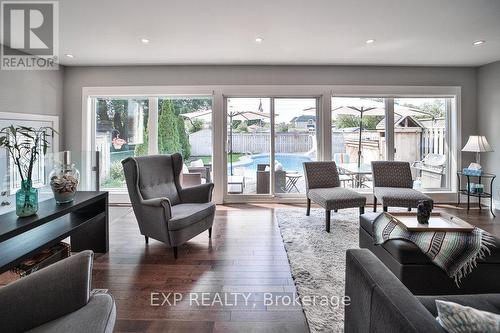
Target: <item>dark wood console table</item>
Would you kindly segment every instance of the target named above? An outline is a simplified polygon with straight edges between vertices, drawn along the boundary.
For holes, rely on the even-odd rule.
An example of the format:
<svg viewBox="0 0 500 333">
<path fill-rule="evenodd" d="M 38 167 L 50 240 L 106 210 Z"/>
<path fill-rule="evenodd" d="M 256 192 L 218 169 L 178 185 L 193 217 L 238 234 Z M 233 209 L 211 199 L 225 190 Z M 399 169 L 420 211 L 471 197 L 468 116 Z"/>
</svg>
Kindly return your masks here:
<svg viewBox="0 0 500 333">
<path fill-rule="evenodd" d="M 5 272 L 40 251 L 56 244 L 67 237 L 71 237 L 71 251 L 80 251 L 88 249 L 98 253 L 108 253 L 109 242 L 108 235 L 108 192 L 90 192 L 82 191 L 76 193 L 75 200 L 71 203 L 57 205 L 53 198 L 39 203 L 39 209 L 36 215 L 19 219 L 13 211 L 0 216 L 0 273 Z"/>
</svg>

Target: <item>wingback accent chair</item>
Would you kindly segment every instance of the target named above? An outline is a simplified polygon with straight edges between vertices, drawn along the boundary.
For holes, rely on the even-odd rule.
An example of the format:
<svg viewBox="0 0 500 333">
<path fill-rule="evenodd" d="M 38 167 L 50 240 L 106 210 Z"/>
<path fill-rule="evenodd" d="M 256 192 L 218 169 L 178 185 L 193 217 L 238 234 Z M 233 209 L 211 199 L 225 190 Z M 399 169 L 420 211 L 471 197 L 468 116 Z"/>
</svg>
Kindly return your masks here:
<svg viewBox="0 0 500 333">
<path fill-rule="evenodd" d="M 210 238 L 215 212 L 215 204 L 211 203 L 212 192 L 214 185 L 210 183 L 203 184 L 182 189 L 179 179 L 183 164 L 181 155 L 177 153 L 172 155 L 159 155 L 139 157 L 130 157 L 122 161 L 128 190 L 133 209 L 138 222 L 141 234 L 145 236 L 146 244 L 149 237 L 160 241 L 173 248 L 175 258 L 177 258 L 177 247 L 204 231 L 208 229 Z"/>
<path fill-rule="evenodd" d="M 410 212 L 411 208 L 416 208 L 420 200 L 428 200 L 433 203 L 432 198 L 419 191 L 413 189 L 413 179 L 409 162 L 395 161 L 372 161 L 373 184 L 374 196 L 374 212 L 376 212 L 377 206 L 377 201 L 380 200 L 383 206 L 383 210 L 387 211 L 389 207 L 406 207 Z"/>
<path fill-rule="evenodd" d="M 335 162 L 331 161 L 323 161 L 321 162 L 304 162 L 303 165 L 305 177 L 307 201 L 307 208 L 306 215 L 309 216 L 310 212 L 311 201 L 313 201 L 325 209 L 326 231 L 330 232 L 331 209 L 336 213 L 339 209 L 359 207 L 360 214 L 364 214 L 364 207 L 366 203 L 366 198 L 358 193 L 354 191 L 340 186 L 339 174 Z"/>
</svg>

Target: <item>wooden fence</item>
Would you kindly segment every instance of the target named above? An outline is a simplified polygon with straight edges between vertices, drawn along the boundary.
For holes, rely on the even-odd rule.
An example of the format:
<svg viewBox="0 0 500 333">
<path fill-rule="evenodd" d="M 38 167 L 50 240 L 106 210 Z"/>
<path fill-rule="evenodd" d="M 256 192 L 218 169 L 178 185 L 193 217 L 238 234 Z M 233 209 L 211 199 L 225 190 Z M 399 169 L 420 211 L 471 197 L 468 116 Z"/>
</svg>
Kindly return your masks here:
<svg viewBox="0 0 500 333">
<path fill-rule="evenodd" d="M 440 154 L 445 155 L 447 152 L 446 132 L 444 127 L 437 127 L 433 128 L 424 128 L 422 132 L 421 141 L 421 146 L 420 144 L 422 158 L 431 153 L 434 154 Z"/>
<path fill-rule="evenodd" d="M 256 153 L 269 152 L 271 141 L 270 133 L 233 133 L 232 140 L 232 150 L 236 153 Z M 277 133 L 275 140 L 275 151 L 278 153 L 304 153 L 309 151 L 313 148 L 314 140 L 313 134 L 305 133 Z"/>
</svg>

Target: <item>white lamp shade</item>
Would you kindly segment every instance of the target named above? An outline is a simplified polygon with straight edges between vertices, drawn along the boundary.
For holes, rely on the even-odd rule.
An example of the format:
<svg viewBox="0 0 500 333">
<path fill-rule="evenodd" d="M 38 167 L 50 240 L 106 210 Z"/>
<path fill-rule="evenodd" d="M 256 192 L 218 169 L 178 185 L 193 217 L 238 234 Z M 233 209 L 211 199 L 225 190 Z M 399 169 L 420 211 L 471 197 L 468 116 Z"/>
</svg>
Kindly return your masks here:
<svg viewBox="0 0 500 333">
<path fill-rule="evenodd" d="M 492 152 L 493 150 L 491 146 L 489 144 L 485 136 L 469 136 L 469 138 L 466 144 L 463 148 L 462 151 L 467 152 Z"/>
</svg>

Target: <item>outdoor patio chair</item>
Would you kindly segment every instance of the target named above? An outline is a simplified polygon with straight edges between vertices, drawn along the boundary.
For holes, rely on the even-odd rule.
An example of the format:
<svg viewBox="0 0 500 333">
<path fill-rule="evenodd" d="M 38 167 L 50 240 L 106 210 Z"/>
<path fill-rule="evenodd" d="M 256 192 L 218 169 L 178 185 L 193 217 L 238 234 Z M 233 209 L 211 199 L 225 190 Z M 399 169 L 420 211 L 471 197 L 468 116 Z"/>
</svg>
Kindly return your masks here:
<svg viewBox="0 0 500 333">
<path fill-rule="evenodd" d="M 374 199 L 374 212 L 376 212 L 378 199 L 383 204 L 383 209 L 386 213 L 389 207 L 404 207 L 411 211 L 411 208 L 416 208 L 420 200 L 428 200 L 433 203 L 432 198 L 417 190 L 413 189 L 413 179 L 409 162 L 393 161 L 372 161 L 372 167 Z"/>
<path fill-rule="evenodd" d="M 334 160 L 337 165 L 339 164 L 346 163 L 350 163 L 350 158 L 349 154 L 345 153 L 335 153 L 334 156 Z M 340 170 L 339 171 L 339 178 L 344 188 L 345 186 L 346 188 L 346 183 L 351 183 L 351 188 L 353 184 L 353 180 L 352 176 L 346 174 Z"/>
<path fill-rule="evenodd" d="M 215 204 L 211 203 L 212 192 L 214 185 L 210 183 L 203 184 L 186 188 L 181 187 L 180 178 L 183 163 L 181 155 L 177 153 L 172 155 L 155 155 L 139 157 L 130 157 L 122 161 L 128 190 L 133 209 L 136 216 L 141 234 L 145 236 L 146 244 L 149 237 L 162 242 L 173 249 L 175 258 L 177 258 L 177 247 L 204 231 L 208 229 L 210 238 L 215 212 Z"/>
<path fill-rule="evenodd" d="M 270 194 L 270 175 L 269 164 L 257 164 L 256 179 L 256 194 Z M 275 170 L 275 192 L 280 193 L 285 192 L 286 184 L 286 171 L 282 170 Z"/>
<path fill-rule="evenodd" d="M 306 215 L 309 216 L 310 212 L 311 200 L 325 209 L 325 217 L 326 231 L 330 232 L 331 209 L 336 212 L 340 209 L 359 207 L 360 214 L 364 214 L 364 207 L 366 204 L 366 198 L 360 194 L 353 190 L 341 187 L 338 171 L 334 161 L 326 161 L 322 162 L 304 162 L 303 165 L 306 185 L 307 205 Z"/>
</svg>

